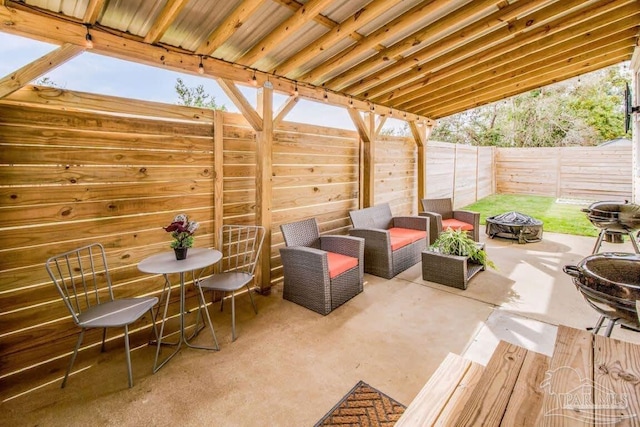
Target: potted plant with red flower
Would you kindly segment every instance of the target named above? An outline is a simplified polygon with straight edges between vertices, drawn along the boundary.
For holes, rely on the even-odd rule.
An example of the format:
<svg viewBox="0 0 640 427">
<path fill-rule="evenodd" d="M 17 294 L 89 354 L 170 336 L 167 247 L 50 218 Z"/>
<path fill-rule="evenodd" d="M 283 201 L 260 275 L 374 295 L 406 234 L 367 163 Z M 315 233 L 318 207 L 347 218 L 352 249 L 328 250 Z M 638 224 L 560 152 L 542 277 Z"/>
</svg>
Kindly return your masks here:
<svg viewBox="0 0 640 427">
<path fill-rule="evenodd" d="M 199 223 L 195 221 L 190 221 L 186 214 L 178 214 L 170 225 L 164 228 L 165 231 L 172 233 L 173 240 L 170 245 L 174 249 L 177 260 L 182 260 L 186 258 L 188 249 L 193 246 L 194 239 L 193 235 L 199 226 Z"/>
</svg>

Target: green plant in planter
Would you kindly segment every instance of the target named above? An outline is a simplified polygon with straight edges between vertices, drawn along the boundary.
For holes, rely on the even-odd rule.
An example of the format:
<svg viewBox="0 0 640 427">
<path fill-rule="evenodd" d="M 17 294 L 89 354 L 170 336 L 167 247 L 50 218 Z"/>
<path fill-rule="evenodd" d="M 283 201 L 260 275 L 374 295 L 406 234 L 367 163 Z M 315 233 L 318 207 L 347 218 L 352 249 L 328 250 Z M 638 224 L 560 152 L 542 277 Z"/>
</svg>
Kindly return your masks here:
<svg viewBox="0 0 640 427">
<path fill-rule="evenodd" d="M 450 255 L 465 256 L 474 262 L 490 268 L 497 269 L 494 263 L 488 259 L 486 252 L 477 247 L 476 242 L 464 231 L 459 229 L 455 230 L 450 228 L 441 233 L 431 246 L 431 249 L 440 253 Z"/>
</svg>

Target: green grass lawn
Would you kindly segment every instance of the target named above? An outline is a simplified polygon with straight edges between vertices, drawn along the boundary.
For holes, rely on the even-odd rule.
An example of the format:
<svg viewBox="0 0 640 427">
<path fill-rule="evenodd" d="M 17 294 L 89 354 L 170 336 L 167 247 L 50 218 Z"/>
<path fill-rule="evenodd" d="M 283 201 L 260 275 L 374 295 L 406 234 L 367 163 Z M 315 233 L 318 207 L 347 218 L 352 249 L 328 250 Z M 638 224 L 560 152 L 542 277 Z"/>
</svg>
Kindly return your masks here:
<svg viewBox="0 0 640 427">
<path fill-rule="evenodd" d="M 585 213 L 580 210 L 588 206 L 588 204 L 557 203 L 556 198 L 552 197 L 517 195 L 491 195 L 461 209 L 481 212 L 481 224 L 486 224 L 486 218 L 508 212 L 515 211 L 543 221 L 543 231 L 549 232 L 589 236 L 597 236 L 599 231 L 587 218 Z"/>
</svg>

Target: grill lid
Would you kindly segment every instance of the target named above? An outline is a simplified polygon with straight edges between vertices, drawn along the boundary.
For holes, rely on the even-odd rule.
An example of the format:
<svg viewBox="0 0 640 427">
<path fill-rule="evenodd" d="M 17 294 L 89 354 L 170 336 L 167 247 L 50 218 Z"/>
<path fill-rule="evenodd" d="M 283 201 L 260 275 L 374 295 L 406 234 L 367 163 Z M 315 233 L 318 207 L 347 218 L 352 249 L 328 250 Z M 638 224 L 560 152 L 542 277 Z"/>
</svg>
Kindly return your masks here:
<svg viewBox="0 0 640 427">
<path fill-rule="evenodd" d="M 595 227 L 613 230 L 630 231 L 640 228 L 640 206 L 632 203 L 615 201 L 600 201 L 592 204 L 587 208 L 581 210 L 586 213 L 588 218 Z"/>
</svg>

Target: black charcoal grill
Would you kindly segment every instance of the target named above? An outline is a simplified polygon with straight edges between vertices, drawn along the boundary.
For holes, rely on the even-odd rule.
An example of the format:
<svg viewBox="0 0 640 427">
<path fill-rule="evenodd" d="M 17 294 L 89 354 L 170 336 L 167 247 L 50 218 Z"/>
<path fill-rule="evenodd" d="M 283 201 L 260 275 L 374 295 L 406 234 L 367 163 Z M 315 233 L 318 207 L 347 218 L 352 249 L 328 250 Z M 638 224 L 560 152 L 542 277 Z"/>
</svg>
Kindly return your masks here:
<svg viewBox="0 0 640 427">
<path fill-rule="evenodd" d="M 601 316 L 593 330 L 597 334 L 605 318 L 610 320 L 604 335 L 609 336 L 615 324 L 619 323 L 636 330 L 640 327 L 636 305 L 636 300 L 640 300 L 640 255 L 627 253 L 610 253 L 607 252 L 588 256 L 574 266 L 570 265 L 564 266 L 563 271 L 572 277 L 575 285 L 590 306 L 596 310 Z"/>
<path fill-rule="evenodd" d="M 592 204 L 587 208 L 583 209 L 591 223 L 601 230 L 597 239 L 593 252 L 594 254 L 598 252 L 603 240 L 615 243 L 621 243 L 623 234 L 628 235 L 636 253 L 640 253 L 640 249 L 636 240 L 632 233 L 640 228 L 640 206 L 626 201 L 622 202 L 614 201 L 600 201 Z"/>
</svg>

